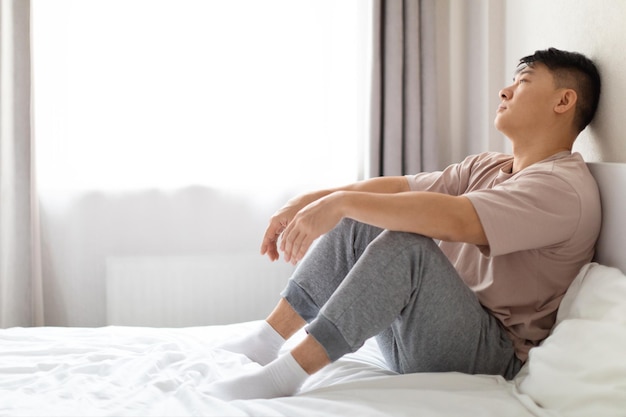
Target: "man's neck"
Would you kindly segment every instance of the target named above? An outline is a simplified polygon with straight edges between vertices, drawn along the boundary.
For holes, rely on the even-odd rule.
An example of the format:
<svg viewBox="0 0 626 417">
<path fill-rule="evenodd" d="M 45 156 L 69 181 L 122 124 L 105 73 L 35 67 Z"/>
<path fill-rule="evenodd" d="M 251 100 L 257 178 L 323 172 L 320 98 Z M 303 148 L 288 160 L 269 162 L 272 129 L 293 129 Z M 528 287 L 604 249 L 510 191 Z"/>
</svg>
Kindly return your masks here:
<svg viewBox="0 0 626 417">
<path fill-rule="evenodd" d="M 513 162 L 512 173 L 518 172 L 527 167 L 550 157 L 551 156 L 564 151 L 571 152 L 571 147 L 564 146 L 562 147 L 558 147 L 543 149 L 530 149 L 522 150 L 513 148 Z"/>
<path fill-rule="evenodd" d="M 566 151 L 571 152 L 573 144 L 579 132 L 568 131 L 567 127 L 562 124 L 556 125 L 551 129 L 533 129 L 527 132 L 522 132 L 518 135 L 513 135 L 509 136 L 512 145 L 513 161 L 512 173 L 516 173 L 533 164 L 548 158 L 558 153 Z"/>
</svg>

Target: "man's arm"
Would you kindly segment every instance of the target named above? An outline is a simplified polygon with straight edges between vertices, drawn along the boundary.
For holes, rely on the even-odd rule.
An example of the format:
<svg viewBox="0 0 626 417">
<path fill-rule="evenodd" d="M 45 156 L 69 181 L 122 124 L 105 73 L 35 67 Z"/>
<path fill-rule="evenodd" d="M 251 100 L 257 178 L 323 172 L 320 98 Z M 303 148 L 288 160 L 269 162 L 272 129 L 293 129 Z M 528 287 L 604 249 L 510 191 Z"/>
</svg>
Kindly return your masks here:
<svg viewBox="0 0 626 417">
<path fill-rule="evenodd" d="M 415 233 L 446 241 L 463 242 L 487 246 L 488 242 L 478 216 L 471 201 L 463 196 L 454 196 L 432 192 L 409 192 L 396 194 L 391 196 L 354 192 L 345 192 L 340 198 L 344 200 L 337 203 L 344 216 L 358 221 L 391 230 Z"/>
<path fill-rule="evenodd" d="M 409 191 L 409 186 L 405 177 L 399 176 L 391 176 L 389 177 L 379 177 L 357 182 L 340 187 L 315 191 L 298 196 L 290 200 L 272 216 L 262 241 L 261 250 L 262 255 L 267 254 L 269 258 L 273 261 L 279 258 L 277 243 L 279 237 L 297 214 L 305 207 L 321 199 L 339 192 L 362 192 L 378 194 L 388 194 L 399 193 Z M 289 261 L 291 257 L 286 256 L 286 260 Z"/>
<path fill-rule="evenodd" d="M 331 230 L 342 218 L 346 217 L 386 229 L 416 233 L 442 240 L 466 242 L 486 246 L 488 242 L 478 216 L 470 200 L 465 197 L 429 192 L 398 192 L 391 195 L 378 193 L 348 190 L 340 190 L 326 195 L 299 210 L 284 230 L 280 248 L 284 252 L 285 260 L 295 263 L 303 257 L 314 240 Z"/>
</svg>

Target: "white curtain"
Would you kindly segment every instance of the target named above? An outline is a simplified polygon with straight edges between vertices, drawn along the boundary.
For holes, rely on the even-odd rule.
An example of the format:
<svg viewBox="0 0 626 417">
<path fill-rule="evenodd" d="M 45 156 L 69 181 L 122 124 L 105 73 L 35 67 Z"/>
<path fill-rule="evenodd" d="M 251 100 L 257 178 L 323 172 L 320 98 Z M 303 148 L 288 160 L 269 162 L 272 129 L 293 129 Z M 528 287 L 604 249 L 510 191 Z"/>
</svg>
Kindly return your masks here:
<svg viewBox="0 0 626 417">
<path fill-rule="evenodd" d="M 260 243 L 270 215 L 295 194 L 315 188 L 351 182 L 358 178 L 357 135 L 359 106 L 367 98 L 358 96 L 360 70 L 368 67 L 356 61 L 361 41 L 356 29 L 364 0 L 53 0 L 32 0 L 34 103 L 37 146 L 38 190 L 41 206 L 44 296 L 46 325 L 95 326 L 110 324 L 112 281 L 109 265 L 122 258 L 165 258 L 207 256 L 258 256 Z M 221 275 L 208 277 L 206 281 L 229 282 L 243 262 Z M 206 294 L 207 303 L 223 305 L 218 292 Z M 254 270 L 249 272 L 250 280 L 261 281 Z M 226 304 L 224 310 L 238 307 Z"/>
<path fill-rule="evenodd" d="M 499 99 L 498 92 L 505 82 L 504 66 L 504 3 L 498 0 L 375 0 L 373 16 L 373 56 L 370 148 L 367 173 L 371 176 L 404 174 L 441 169 L 450 164 L 462 160 L 466 155 L 485 151 L 507 151 L 506 139 L 494 129 L 492 122 Z"/>
<path fill-rule="evenodd" d="M 0 327 L 39 325 L 43 323 L 43 310 L 41 286 L 39 232 L 33 170 L 33 145 L 31 131 L 30 17 L 30 2 L 26 0 L 0 0 L 0 209 Z"/>
</svg>

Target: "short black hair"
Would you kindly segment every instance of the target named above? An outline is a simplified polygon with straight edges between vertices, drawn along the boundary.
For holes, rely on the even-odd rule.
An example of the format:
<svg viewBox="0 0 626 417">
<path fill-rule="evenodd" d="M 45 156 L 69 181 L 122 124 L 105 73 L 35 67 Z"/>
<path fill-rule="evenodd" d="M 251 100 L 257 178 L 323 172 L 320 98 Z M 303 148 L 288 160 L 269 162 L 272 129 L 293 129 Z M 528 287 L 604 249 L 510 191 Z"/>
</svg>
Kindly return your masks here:
<svg viewBox="0 0 626 417">
<path fill-rule="evenodd" d="M 580 132 L 590 123 L 596 112 L 600 98 L 601 84 L 600 76 L 597 68 L 593 61 L 580 53 L 564 51 L 554 48 L 543 50 L 538 50 L 533 54 L 520 59 L 518 66 L 530 66 L 538 62 L 544 64 L 553 74 L 557 88 L 571 88 L 575 90 L 578 96 L 574 123 Z"/>
</svg>

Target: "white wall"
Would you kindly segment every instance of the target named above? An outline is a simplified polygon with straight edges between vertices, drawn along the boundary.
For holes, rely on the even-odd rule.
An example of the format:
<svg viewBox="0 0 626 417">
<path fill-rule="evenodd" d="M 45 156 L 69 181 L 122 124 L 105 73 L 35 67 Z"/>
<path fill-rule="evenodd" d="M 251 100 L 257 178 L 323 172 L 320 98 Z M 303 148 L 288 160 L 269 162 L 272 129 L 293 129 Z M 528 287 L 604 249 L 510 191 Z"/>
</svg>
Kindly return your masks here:
<svg viewBox="0 0 626 417">
<path fill-rule="evenodd" d="M 626 66 L 626 55 L 623 50 L 626 43 L 626 30 L 623 25 L 626 20 L 626 1 L 619 0 L 506 0 L 506 45 L 505 49 L 506 69 L 506 81 L 510 81 L 519 58 L 531 54 L 536 50 L 551 47 L 580 52 L 594 60 L 598 66 L 602 77 L 603 87 L 600 105 L 596 117 L 590 126 L 579 137 L 574 149 L 581 153 L 587 161 L 626 162 L 626 141 L 623 136 L 624 132 L 624 114 L 626 114 L 626 78 L 623 73 Z"/>
</svg>

